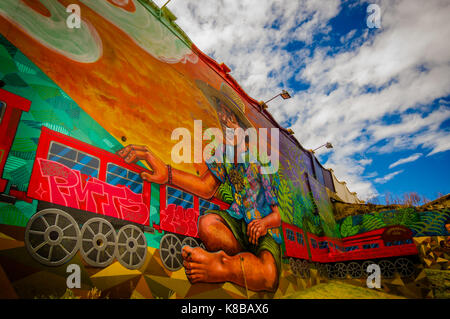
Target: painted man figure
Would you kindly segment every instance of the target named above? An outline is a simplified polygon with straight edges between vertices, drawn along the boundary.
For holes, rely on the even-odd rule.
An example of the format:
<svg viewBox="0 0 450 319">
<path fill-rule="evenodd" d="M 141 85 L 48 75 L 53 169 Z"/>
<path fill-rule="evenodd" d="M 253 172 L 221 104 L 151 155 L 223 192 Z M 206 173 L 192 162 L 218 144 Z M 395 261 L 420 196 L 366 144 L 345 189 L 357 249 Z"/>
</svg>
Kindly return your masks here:
<svg viewBox="0 0 450 319">
<path fill-rule="evenodd" d="M 201 176 L 196 176 L 172 168 L 164 163 L 145 147 L 129 145 L 117 153 L 129 163 L 144 160 L 153 168 L 153 174 L 142 173 L 142 178 L 148 181 L 163 184 L 168 182 L 189 192 L 204 198 L 210 198 L 214 195 L 221 183 L 228 182 L 232 188 L 233 202 L 227 211 L 211 210 L 200 216 L 198 226 L 199 236 L 206 248 L 183 246 L 182 251 L 183 263 L 187 277 L 192 283 L 205 282 L 224 282 L 229 281 L 256 291 L 273 291 L 277 288 L 281 261 L 281 252 L 280 248 L 281 238 L 278 228 L 281 222 L 277 199 L 273 191 L 269 177 L 261 172 L 261 164 L 238 161 L 238 157 L 245 157 L 248 150 L 236 144 L 233 139 L 224 139 L 225 147 L 233 148 L 235 156 L 231 162 L 225 155 L 222 162 L 213 161 L 207 164 L 209 169 Z M 244 129 L 252 126 L 241 110 L 228 96 L 200 81 L 196 83 L 216 110 L 224 133 L 227 128 L 236 129 L 240 127 Z M 235 151 L 240 148 L 241 152 Z"/>
</svg>

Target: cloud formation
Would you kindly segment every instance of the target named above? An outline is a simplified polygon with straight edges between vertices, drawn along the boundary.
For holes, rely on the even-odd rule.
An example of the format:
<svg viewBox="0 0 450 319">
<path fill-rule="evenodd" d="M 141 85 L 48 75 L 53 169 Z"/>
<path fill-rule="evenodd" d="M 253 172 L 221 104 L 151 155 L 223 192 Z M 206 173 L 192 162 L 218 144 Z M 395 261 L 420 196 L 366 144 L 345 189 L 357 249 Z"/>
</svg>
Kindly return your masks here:
<svg viewBox="0 0 450 319">
<path fill-rule="evenodd" d="M 251 0 L 245 1 L 187 0 L 170 3 L 169 7 L 178 17 L 177 22 L 199 48 L 220 62 L 225 62 L 232 70 L 231 74 L 253 98 L 263 101 L 283 89 L 290 89 L 294 96 L 289 100 L 276 99 L 270 103 L 269 109 L 278 121 L 292 128 L 300 142 L 307 148 L 314 148 L 328 140 L 334 144 L 334 150 L 322 149 L 317 155 L 327 167 L 333 168 L 338 179 L 346 181 L 351 191 L 356 191 L 363 200 L 378 194 L 374 184 L 393 179 L 393 173 L 373 180 L 374 173 L 365 171 L 376 155 L 408 149 L 421 149 L 429 156 L 450 149 L 450 130 L 442 128 L 444 122 L 450 118 L 450 107 L 445 99 L 450 93 L 450 22 L 450 3 L 446 0 L 424 1 L 419 0 L 375 1 L 381 8 L 381 29 L 369 29 L 364 26 L 337 37 L 337 41 L 326 42 L 338 32 L 332 28 L 330 21 L 339 14 L 344 6 L 361 6 L 364 11 L 369 2 L 361 1 L 349 5 L 347 1 L 301 1 Z M 302 91 L 292 91 L 297 87 L 304 87 Z"/>
<path fill-rule="evenodd" d="M 415 161 L 423 155 L 422 153 L 416 153 L 408 157 L 400 159 L 393 163 L 389 165 L 389 169 L 390 169 L 402 164 Z"/>
<path fill-rule="evenodd" d="M 383 177 L 377 178 L 374 181 L 374 182 L 379 184 L 383 184 L 394 178 L 397 175 L 403 172 L 403 170 L 399 170 L 401 171 L 396 171 L 392 173 L 388 174 Z"/>
</svg>

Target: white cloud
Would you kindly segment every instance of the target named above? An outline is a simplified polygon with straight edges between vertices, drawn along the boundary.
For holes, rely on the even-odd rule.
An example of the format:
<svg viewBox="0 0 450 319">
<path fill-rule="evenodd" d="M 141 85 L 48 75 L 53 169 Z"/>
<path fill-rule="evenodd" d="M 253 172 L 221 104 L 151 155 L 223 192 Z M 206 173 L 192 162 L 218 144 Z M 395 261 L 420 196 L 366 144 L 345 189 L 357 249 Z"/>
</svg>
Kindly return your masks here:
<svg viewBox="0 0 450 319">
<path fill-rule="evenodd" d="M 377 178 L 373 181 L 376 183 L 383 184 L 394 178 L 397 175 L 403 172 L 403 170 L 399 170 L 401 171 L 396 171 L 392 173 L 388 174 L 383 177 Z"/>
<path fill-rule="evenodd" d="M 169 3 L 169 7 L 178 17 L 177 22 L 199 48 L 220 62 L 225 62 L 232 70 L 231 74 L 251 96 L 258 100 L 268 99 L 295 80 L 310 84 L 307 90 L 293 93 L 293 98 L 289 100 L 275 99 L 268 108 L 279 122 L 295 119 L 291 126 L 304 148 L 313 148 L 327 141 L 333 142 L 334 150 L 322 150 L 316 155 L 330 154 L 325 166 L 333 168 L 338 179 L 347 181 L 348 187 L 364 199 L 378 194 L 372 182 L 364 173 L 365 167 L 370 164 L 367 160 L 373 160 L 368 152 L 383 153 L 420 147 L 430 155 L 450 149 L 450 133 L 439 126 L 450 117 L 450 106 L 441 100 L 438 108 L 429 108 L 430 103 L 450 94 L 450 4 L 448 0 L 423 1 L 419 0 L 377 1 L 382 11 L 381 30 L 362 29 L 360 33 L 351 31 L 342 38 L 342 46 L 336 54 L 329 47 L 317 46 L 313 39 L 316 34 L 334 34 L 328 22 L 341 11 L 341 1 L 302 1 L 250 0 L 244 1 L 186 0 Z M 287 51 L 284 46 L 299 40 L 306 45 L 295 51 Z M 386 116 L 397 116 L 396 124 L 386 123 Z"/>
<path fill-rule="evenodd" d="M 390 169 L 402 164 L 411 162 L 415 161 L 423 155 L 422 153 L 416 153 L 408 157 L 404 158 L 402 158 L 393 163 L 389 165 L 389 169 Z"/>
</svg>

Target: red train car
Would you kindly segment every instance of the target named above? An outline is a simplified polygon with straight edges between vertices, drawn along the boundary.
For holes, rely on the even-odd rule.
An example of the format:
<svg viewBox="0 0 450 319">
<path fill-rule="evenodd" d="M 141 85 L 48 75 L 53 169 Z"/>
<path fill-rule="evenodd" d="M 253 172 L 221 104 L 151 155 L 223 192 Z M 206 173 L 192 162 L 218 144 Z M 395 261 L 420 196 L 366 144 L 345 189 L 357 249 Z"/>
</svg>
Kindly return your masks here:
<svg viewBox="0 0 450 319">
<path fill-rule="evenodd" d="M 309 261 L 316 263 L 319 272 L 330 277 L 344 278 L 348 275 L 354 278 L 361 278 L 365 273 L 368 265 L 375 263 L 380 266 L 382 275 L 387 278 L 392 277 L 396 272 L 405 277 L 411 276 L 415 271 L 414 263 L 417 259 L 418 250 L 412 239 L 412 231 L 403 226 L 397 225 L 383 228 L 341 239 L 319 237 L 309 233 L 304 234 L 310 253 Z M 303 276 L 309 276 L 309 266 L 304 248 L 293 243 L 292 233 L 302 231 L 295 226 L 283 223 L 283 231 L 285 235 L 286 257 L 290 258 L 289 262 L 294 273 L 299 273 Z M 287 238 L 290 233 L 291 239 Z"/>
<path fill-rule="evenodd" d="M 160 244 L 160 253 L 161 259 L 165 267 L 172 271 L 176 271 L 182 267 L 181 246 L 188 245 L 192 247 L 200 246 L 204 247 L 198 236 L 198 222 L 199 216 L 208 210 L 215 209 L 213 210 L 227 209 L 230 205 L 215 199 L 207 200 L 196 196 L 180 189 L 172 185 L 160 185 L 160 224 L 153 226 L 158 230 L 167 232 L 161 239 Z"/>
<path fill-rule="evenodd" d="M 44 127 L 43 126 L 38 146 L 27 195 L 32 198 L 40 201 L 106 216 L 142 225 L 149 226 L 150 188 L 150 183 L 143 181 L 139 174 L 146 169 L 134 164 L 127 164 L 123 159 L 116 155 Z"/>
<path fill-rule="evenodd" d="M 2 89 L 0 89 L 0 163 L 0 195 L 2 201 L 14 203 L 15 201 L 15 197 L 25 200 L 25 194 L 12 189 L 7 191 L 14 193 L 9 196 L 6 194 L 8 181 L 2 178 L 4 167 L 15 136 L 22 112 L 28 112 L 31 106 L 31 102 L 17 95 Z"/>
<path fill-rule="evenodd" d="M 27 196 L 39 201 L 38 212 L 29 221 L 26 232 L 26 243 L 30 254 L 45 265 L 60 265 L 72 257 L 79 248 L 86 262 L 94 266 L 105 267 L 116 257 L 125 267 L 132 269 L 140 267 L 145 259 L 146 251 L 146 239 L 144 232 L 153 233 L 155 229 L 165 233 L 160 242 L 160 252 L 163 263 L 170 271 L 182 268 L 181 247 L 185 244 L 192 246 L 202 245 L 198 238 L 198 219 L 201 213 L 209 209 L 226 209 L 228 205 L 216 199 L 206 200 L 167 184 L 159 186 L 159 225 L 150 219 L 152 184 L 141 179 L 140 174 L 147 169 L 135 164 L 128 164 L 119 156 L 44 127 L 41 133 L 29 185 Z M 78 224 L 84 224 L 80 231 Z"/>
</svg>

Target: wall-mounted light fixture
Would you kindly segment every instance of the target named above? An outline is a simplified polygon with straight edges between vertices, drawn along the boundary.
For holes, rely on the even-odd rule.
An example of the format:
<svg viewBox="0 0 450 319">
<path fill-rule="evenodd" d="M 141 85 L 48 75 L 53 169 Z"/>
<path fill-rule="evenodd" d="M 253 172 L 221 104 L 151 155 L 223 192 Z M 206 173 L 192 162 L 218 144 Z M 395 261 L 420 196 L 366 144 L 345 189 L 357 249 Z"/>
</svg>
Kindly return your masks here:
<svg viewBox="0 0 450 319">
<path fill-rule="evenodd" d="M 260 103 L 260 107 L 263 109 L 264 109 L 268 108 L 267 103 L 268 103 L 277 97 L 280 96 L 285 100 L 291 98 L 291 95 L 286 90 L 282 90 L 282 92 L 276 95 L 270 99 L 264 102 L 265 101 L 261 101 Z"/>
<path fill-rule="evenodd" d="M 324 147 L 324 146 L 328 149 L 334 148 L 333 147 L 333 145 L 329 142 L 326 143 L 320 146 L 313 150 L 311 151 L 314 152 L 322 147 Z"/>
</svg>

